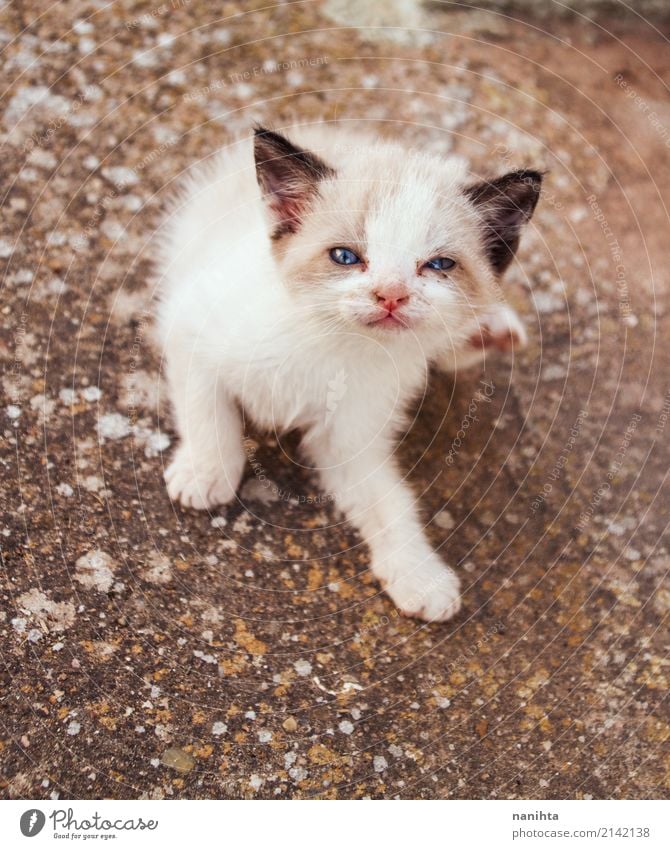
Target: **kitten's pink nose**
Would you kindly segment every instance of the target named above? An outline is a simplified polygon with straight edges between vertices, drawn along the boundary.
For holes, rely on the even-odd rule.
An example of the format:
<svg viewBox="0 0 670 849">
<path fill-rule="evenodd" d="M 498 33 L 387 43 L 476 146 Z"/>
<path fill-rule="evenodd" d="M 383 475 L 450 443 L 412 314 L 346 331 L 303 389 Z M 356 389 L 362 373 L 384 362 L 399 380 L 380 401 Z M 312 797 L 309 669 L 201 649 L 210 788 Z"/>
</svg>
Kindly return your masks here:
<svg viewBox="0 0 670 849">
<path fill-rule="evenodd" d="M 378 289 L 374 292 L 378 305 L 383 306 L 389 313 L 393 313 L 399 306 L 408 302 L 409 296 L 407 288 L 402 284 L 386 286 Z"/>
</svg>

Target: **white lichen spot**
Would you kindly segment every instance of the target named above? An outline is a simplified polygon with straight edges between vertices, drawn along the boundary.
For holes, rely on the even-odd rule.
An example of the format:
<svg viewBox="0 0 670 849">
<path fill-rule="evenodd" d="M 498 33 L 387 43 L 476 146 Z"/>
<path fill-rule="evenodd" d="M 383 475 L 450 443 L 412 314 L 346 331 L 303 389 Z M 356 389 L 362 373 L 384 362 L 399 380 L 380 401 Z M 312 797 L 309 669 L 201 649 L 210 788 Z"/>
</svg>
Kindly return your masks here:
<svg viewBox="0 0 670 849">
<path fill-rule="evenodd" d="M 213 722 L 212 728 L 212 732 L 213 736 L 221 736 L 226 733 L 228 729 L 227 724 L 221 721 Z"/>
<path fill-rule="evenodd" d="M 352 722 L 348 720 L 344 720 L 339 723 L 339 729 L 343 734 L 347 735 L 351 735 L 354 730 L 354 726 Z"/>
<path fill-rule="evenodd" d="M 28 614 L 39 624 L 54 632 L 62 631 L 74 624 L 75 616 L 75 608 L 71 602 L 54 602 L 43 592 L 34 588 L 18 597 L 18 606 L 24 613 Z"/>
<path fill-rule="evenodd" d="M 255 501 L 264 504 L 269 504 L 278 501 L 277 486 L 267 479 L 261 481 L 255 478 L 252 478 L 245 482 L 239 493 L 244 501 Z"/>
<path fill-rule="evenodd" d="M 56 492 L 60 495 L 67 497 L 71 497 L 75 491 L 73 489 L 68 483 L 62 482 L 56 486 Z"/>
<path fill-rule="evenodd" d="M 455 527 L 456 523 L 450 512 L 446 510 L 441 510 L 435 517 L 434 521 L 437 526 L 444 530 L 450 530 Z"/>
<path fill-rule="evenodd" d="M 145 580 L 158 585 L 164 585 L 168 583 L 172 580 L 172 565 L 170 559 L 165 555 L 159 552 L 154 551 L 149 555 L 146 566 L 142 573 Z"/>
<path fill-rule="evenodd" d="M 295 670 L 298 675 L 304 677 L 310 674 L 312 670 L 312 666 L 311 663 L 305 660 L 297 660 L 293 665 Z"/>
<path fill-rule="evenodd" d="M 19 406 L 15 405 L 8 405 L 6 408 L 6 413 L 7 417 L 11 420 L 17 420 L 21 414 L 21 410 Z"/>
<path fill-rule="evenodd" d="M 64 388 L 59 391 L 58 396 L 62 403 L 68 406 L 75 404 L 77 400 L 77 395 L 76 391 L 70 388 Z"/>
<path fill-rule="evenodd" d="M 102 169 L 102 173 L 105 177 L 116 185 L 117 189 L 123 189 L 125 186 L 138 184 L 139 179 L 134 170 L 128 167 L 122 166 L 116 166 L 112 167 L 107 167 Z"/>
<path fill-rule="evenodd" d="M 236 535 L 248 533 L 252 529 L 252 525 L 250 521 L 250 514 L 244 510 L 238 517 L 234 523 L 233 527 L 233 531 Z"/>
<path fill-rule="evenodd" d="M 373 768 L 376 773 L 380 773 L 385 771 L 388 767 L 388 763 L 385 757 L 380 755 L 378 755 L 373 758 Z"/>
<path fill-rule="evenodd" d="M 39 420 L 42 425 L 44 423 L 49 419 L 55 408 L 56 404 L 55 400 L 49 398 L 42 393 L 33 396 L 30 400 L 31 409 L 37 412 L 39 416 Z"/>
<path fill-rule="evenodd" d="M 67 726 L 67 734 L 71 736 L 76 736 L 81 731 L 81 726 L 79 722 L 73 719 Z"/>
<path fill-rule="evenodd" d="M 289 771 L 289 775 L 295 782 L 299 782 L 303 781 L 307 778 L 308 774 L 306 769 L 301 766 L 294 766 Z"/>
<path fill-rule="evenodd" d="M 100 226 L 100 230 L 106 237 L 112 241 L 118 241 L 125 235 L 125 229 L 121 223 L 115 219 L 107 219 Z"/>
<path fill-rule="evenodd" d="M 434 691 L 433 694 L 436 704 L 439 709 L 444 709 L 448 708 L 451 704 L 450 700 L 442 695 L 438 691 Z"/>
<path fill-rule="evenodd" d="M 109 592 L 114 583 L 114 572 L 116 564 L 109 554 L 99 549 L 95 549 L 81 556 L 76 563 L 75 579 L 87 589 L 96 589 L 102 592 Z"/>
<path fill-rule="evenodd" d="M 87 386 L 81 390 L 81 394 L 84 399 L 88 402 L 97 402 L 102 396 L 102 391 L 96 386 Z"/>
<path fill-rule="evenodd" d="M 214 655 L 204 652 L 200 650 L 194 650 L 193 655 L 197 658 L 202 660 L 203 662 L 215 665 L 217 664 L 217 660 Z"/>
<path fill-rule="evenodd" d="M 269 743 L 272 739 L 273 736 L 271 731 L 267 730 L 268 729 L 263 729 L 258 732 L 258 739 L 260 743 Z"/>
<path fill-rule="evenodd" d="M 155 431 L 150 433 L 146 440 L 144 453 L 147 458 L 152 458 L 158 456 L 170 446 L 170 439 L 168 435 L 160 431 Z"/>
<path fill-rule="evenodd" d="M 131 432 L 131 426 L 128 417 L 119 413 L 109 413 L 100 417 L 97 424 L 98 435 L 101 441 L 110 440 L 115 440 L 123 438 Z"/>
</svg>

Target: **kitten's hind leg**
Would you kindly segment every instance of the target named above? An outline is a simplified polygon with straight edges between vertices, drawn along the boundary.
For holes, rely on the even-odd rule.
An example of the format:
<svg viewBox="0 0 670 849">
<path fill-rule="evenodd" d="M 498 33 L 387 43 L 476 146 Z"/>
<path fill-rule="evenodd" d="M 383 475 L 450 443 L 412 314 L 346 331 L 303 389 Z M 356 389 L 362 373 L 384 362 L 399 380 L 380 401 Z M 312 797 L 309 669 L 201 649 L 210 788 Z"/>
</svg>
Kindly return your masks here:
<svg viewBox="0 0 670 849">
<path fill-rule="evenodd" d="M 198 369 L 188 363 L 168 363 L 168 380 L 181 442 L 171 463 L 164 472 L 170 498 L 186 507 L 205 509 L 230 502 L 234 498 L 241 479 L 245 463 L 245 454 L 243 449 L 241 416 L 233 399 L 228 396 L 215 375 L 211 371 Z"/>
<path fill-rule="evenodd" d="M 526 331 L 516 311 L 504 304 L 498 304 L 482 313 L 474 323 L 465 345 L 460 350 L 446 352 L 440 359 L 437 364 L 440 369 L 450 373 L 473 367 L 496 351 L 519 351 L 527 345 Z"/>
</svg>

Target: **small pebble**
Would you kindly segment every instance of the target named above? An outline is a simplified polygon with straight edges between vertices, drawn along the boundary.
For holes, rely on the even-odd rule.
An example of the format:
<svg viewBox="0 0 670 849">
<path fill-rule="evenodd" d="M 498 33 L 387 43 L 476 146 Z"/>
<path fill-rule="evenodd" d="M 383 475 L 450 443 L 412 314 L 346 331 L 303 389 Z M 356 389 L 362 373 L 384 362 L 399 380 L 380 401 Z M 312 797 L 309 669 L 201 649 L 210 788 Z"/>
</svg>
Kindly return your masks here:
<svg viewBox="0 0 670 849">
<path fill-rule="evenodd" d="M 161 763 L 165 766 L 172 768 L 181 773 L 187 773 L 191 771 L 195 765 L 195 761 L 193 757 L 182 749 L 177 747 L 167 749 L 163 754 L 161 758 Z"/>
</svg>

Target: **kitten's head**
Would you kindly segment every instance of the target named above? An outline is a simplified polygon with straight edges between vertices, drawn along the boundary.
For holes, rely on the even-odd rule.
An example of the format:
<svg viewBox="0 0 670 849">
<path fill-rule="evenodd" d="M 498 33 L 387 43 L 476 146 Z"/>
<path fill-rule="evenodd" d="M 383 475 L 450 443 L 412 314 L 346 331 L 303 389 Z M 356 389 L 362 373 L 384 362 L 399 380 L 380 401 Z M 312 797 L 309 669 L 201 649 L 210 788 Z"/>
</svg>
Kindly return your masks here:
<svg viewBox="0 0 670 849">
<path fill-rule="evenodd" d="M 500 299 L 497 282 L 514 257 L 523 225 L 530 219 L 538 199 L 542 176 L 536 171 L 515 171 L 488 182 L 469 184 L 465 171 L 451 161 L 382 142 L 336 150 L 328 163 L 319 154 L 297 146 L 280 134 L 260 128 L 255 133 L 255 160 L 258 181 L 265 201 L 275 255 L 286 286 L 312 316 L 321 317 L 328 326 L 346 325 L 388 341 L 410 332 L 459 348 L 478 312 Z"/>
</svg>

